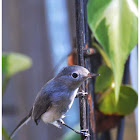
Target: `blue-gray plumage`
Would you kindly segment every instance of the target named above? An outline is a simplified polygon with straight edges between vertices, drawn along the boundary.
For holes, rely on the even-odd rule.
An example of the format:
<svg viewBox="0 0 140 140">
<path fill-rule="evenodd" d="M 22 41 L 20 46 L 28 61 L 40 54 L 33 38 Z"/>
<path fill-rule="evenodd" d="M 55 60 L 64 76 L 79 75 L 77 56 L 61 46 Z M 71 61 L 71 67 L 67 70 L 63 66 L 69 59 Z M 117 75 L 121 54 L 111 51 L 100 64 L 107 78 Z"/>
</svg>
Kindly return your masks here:
<svg viewBox="0 0 140 140">
<path fill-rule="evenodd" d="M 41 118 L 45 123 L 50 123 L 58 127 L 59 127 L 60 121 L 62 124 L 62 120 L 66 112 L 70 109 L 77 94 L 78 89 L 83 82 L 87 79 L 94 76 L 97 76 L 97 74 L 92 74 L 85 68 L 81 66 L 74 65 L 72 66 L 68 66 L 64 68 L 63 69 L 58 75 L 51 80 L 46 83 L 37 95 L 36 99 L 30 112 L 27 117 L 25 117 L 12 133 L 11 135 L 11 139 L 19 129 L 26 123 L 31 119 L 33 119 L 34 120 L 36 124 L 38 124 Z"/>
</svg>

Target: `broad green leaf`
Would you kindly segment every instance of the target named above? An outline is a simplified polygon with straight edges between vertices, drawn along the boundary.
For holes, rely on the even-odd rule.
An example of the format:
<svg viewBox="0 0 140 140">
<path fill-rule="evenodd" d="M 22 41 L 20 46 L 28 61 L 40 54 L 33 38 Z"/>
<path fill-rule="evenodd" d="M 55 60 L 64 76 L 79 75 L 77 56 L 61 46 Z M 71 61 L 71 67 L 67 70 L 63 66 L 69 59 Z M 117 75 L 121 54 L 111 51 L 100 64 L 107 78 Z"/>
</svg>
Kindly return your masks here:
<svg viewBox="0 0 140 140">
<path fill-rule="evenodd" d="M 113 114 L 126 115 L 134 111 L 135 107 L 137 106 L 138 98 L 137 93 L 129 86 L 121 86 L 120 89 L 120 93 L 118 102 L 116 105 L 115 98 L 114 89 L 111 90 L 110 93 L 109 93 L 105 96 L 104 100 L 102 100 L 99 104 L 99 110 L 105 114 Z"/>
<path fill-rule="evenodd" d="M 137 0 L 89 0 L 87 8 L 88 18 L 88 22 L 91 29 L 94 35 L 101 45 L 109 58 L 112 65 L 115 83 L 115 98 L 118 102 L 120 86 L 121 85 L 124 67 L 124 65 L 130 52 L 133 48 L 138 42 L 138 17 L 137 19 L 138 13 L 137 4 Z"/>
<path fill-rule="evenodd" d="M 3 53 L 2 58 L 2 73 L 7 77 L 9 77 L 17 73 L 18 72 L 25 70 L 29 68 L 30 68 L 30 67 L 32 63 L 31 59 L 28 57 L 22 54 L 16 53 Z"/>
<path fill-rule="evenodd" d="M 113 79 L 113 75 L 112 71 L 109 67 L 105 66 L 101 65 L 103 66 L 100 66 L 97 73 L 98 73 L 101 75 L 96 78 L 95 87 L 95 92 L 102 92 L 106 89 L 111 86 Z"/>
</svg>

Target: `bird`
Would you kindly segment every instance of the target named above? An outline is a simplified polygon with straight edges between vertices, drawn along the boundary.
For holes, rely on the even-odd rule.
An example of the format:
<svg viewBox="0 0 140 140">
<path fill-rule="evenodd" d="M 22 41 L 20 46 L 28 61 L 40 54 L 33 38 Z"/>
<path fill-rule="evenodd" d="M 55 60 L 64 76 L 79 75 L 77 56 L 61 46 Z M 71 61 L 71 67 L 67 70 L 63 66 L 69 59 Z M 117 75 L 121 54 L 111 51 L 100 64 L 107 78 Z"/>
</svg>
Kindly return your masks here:
<svg viewBox="0 0 140 140">
<path fill-rule="evenodd" d="M 95 74 L 88 72 L 90 71 L 82 66 L 76 65 L 70 65 L 72 66 L 67 66 L 62 69 L 55 77 L 47 82 L 41 89 L 38 93 L 31 109 L 27 116 L 23 119 L 21 121 L 13 131 L 10 136 L 11 140 L 19 130 L 26 124 L 31 120 L 32 120 L 38 125 L 41 119 L 44 123 L 49 123 L 54 125 L 60 129 L 60 125 L 63 125 L 69 128 L 75 132 L 79 134 L 82 134 L 86 136 L 90 136 L 87 132 L 83 131 L 79 131 L 75 130 L 64 123 L 63 118 L 64 118 L 66 113 L 71 107 L 74 101 L 75 97 L 79 96 L 80 95 L 85 93 L 83 92 L 78 92 L 79 87 L 81 86 L 83 82 L 89 78 L 91 78 L 99 75 L 100 74 Z"/>
</svg>

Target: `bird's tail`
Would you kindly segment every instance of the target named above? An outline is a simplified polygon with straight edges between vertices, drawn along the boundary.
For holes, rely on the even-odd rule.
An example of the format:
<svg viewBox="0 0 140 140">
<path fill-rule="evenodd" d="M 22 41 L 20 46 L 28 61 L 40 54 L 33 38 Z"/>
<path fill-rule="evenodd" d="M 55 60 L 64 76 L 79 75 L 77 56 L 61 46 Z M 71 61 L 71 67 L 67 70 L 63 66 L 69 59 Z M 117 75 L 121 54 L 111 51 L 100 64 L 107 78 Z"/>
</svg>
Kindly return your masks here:
<svg viewBox="0 0 140 140">
<path fill-rule="evenodd" d="M 15 129 L 13 131 L 10 136 L 10 139 L 12 139 L 21 128 L 31 120 L 31 110 L 30 113 L 23 119 L 22 119 Z"/>
</svg>

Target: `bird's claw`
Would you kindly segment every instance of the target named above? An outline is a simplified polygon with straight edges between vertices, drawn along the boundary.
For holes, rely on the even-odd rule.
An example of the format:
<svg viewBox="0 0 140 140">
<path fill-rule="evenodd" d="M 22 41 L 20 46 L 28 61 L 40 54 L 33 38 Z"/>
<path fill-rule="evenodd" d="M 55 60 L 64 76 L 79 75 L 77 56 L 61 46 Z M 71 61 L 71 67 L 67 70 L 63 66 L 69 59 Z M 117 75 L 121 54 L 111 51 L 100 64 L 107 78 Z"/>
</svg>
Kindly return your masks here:
<svg viewBox="0 0 140 140">
<path fill-rule="evenodd" d="M 88 129 L 84 129 L 79 132 L 85 136 L 85 137 L 89 137 L 91 135 L 88 133 Z"/>
<path fill-rule="evenodd" d="M 81 97 L 85 97 L 89 94 L 87 92 L 83 91 L 82 92 L 78 92 L 78 95 L 77 93 L 76 98 Z"/>
</svg>

